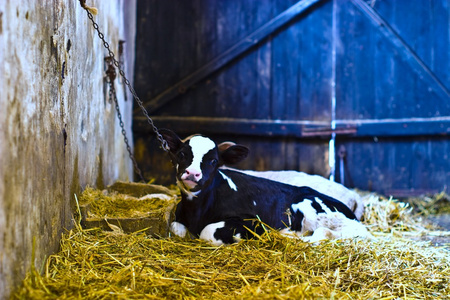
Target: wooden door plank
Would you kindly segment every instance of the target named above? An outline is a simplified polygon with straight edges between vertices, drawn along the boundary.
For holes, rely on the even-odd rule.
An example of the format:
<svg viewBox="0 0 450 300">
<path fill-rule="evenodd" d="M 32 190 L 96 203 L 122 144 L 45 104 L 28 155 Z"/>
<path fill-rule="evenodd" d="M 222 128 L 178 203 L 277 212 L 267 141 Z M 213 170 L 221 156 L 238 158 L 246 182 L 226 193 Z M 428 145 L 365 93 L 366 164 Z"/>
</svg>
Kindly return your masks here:
<svg viewBox="0 0 450 300">
<path fill-rule="evenodd" d="M 193 85 L 224 66 L 248 50 L 256 45 L 269 35 L 311 7 L 318 2 L 324 0 L 304 0 L 298 2 L 243 39 L 225 51 L 217 57 L 180 81 L 173 86 L 167 89 L 148 102 L 145 105 L 148 112 L 153 112 L 178 95 L 184 92 Z"/>
<path fill-rule="evenodd" d="M 441 99 L 446 100 L 450 99 L 450 92 L 446 87 L 428 66 L 416 54 L 411 48 L 396 32 L 372 7 L 362 0 L 350 0 L 354 5 L 364 13 L 377 28 L 393 45 L 402 55 L 402 57 L 422 79 L 428 83 L 429 87 L 433 89 L 437 95 L 439 95 Z"/>
<path fill-rule="evenodd" d="M 154 116 L 153 121 L 161 127 L 172 128 L 177 128 L 177 130 L 186 134 L 200 133 L 207 134 L 231 134 L 272 137 L 277 136 L 285 137 L 290 136 L 301 138 L 314 138 L 321 137 L 326 138 L 330 136 L 332 132 L 329 122 L 323 121 L 274 120 L 232 118 L 198 117 Z M 336 120 L 336 134 L 357 137 L 381 137 L 404 136 L 428 136 L 432 135 L 445 136 L 450 136 L 450 117 L 438 117 L 434 118 L 419 118 L 387 119 L 375 120 L 371 119 L 361 120 Z M 135 132 L 141 132 L 152 133 L 145 118 L 135 118 L 134 129 Z"/>
<path fill-rule="evenodd" d="M 339 145 L 344 145 L 347 151 L 346 163 L 349 174 L 355 186 L 362 190 L 373 191 L 396 197 L 425 193 L 440 193 L 450 183 L 450 161 L 447 156 L 450 151 L 450 141 L 447 137 L 427 136 L 422 138 L 414 137 L 406 137 L 402 138 L 394 137 L 381 138 L 375 143 L 370 139 L 355 139 L 338 141 Z"/>
</svg>

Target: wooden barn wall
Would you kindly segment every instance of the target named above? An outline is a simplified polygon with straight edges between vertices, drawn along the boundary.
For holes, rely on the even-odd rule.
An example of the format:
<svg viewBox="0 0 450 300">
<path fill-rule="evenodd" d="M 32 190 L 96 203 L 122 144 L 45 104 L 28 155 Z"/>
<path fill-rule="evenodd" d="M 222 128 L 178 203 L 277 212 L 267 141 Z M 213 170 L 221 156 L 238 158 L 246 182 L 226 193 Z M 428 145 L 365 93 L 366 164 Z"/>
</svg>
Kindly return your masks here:
<svg viewBox="0 0 450 300">
<path fill-rule="evenodd" d="M 133 180 L 133 167 L 128 156 L 114 107 L 107 99 L 108 91 L 104 82 L 104 58 L 107 53 L 79 1 L 67 0 L 25 1 L 0 1 L 0 244 L 0 300 L 7 299 L 21 283 L 30 270 L 45 271 L 46 259 L 59 249 L 61 235 L 74 226 L 74 213 L 77 207 L 74 194 L 78 195 L 87 186 L 102 188 L 118 180 Z M 86 1 L 89 5 L 97 7 L 99 14 L 94 17 L 109 43 L 111 50 L 117 54 L 120 40 L 126 40 L 121 58 L 127 74 L 133 75 L 136 1 L 124 0 L 110 1 Z M 119 105 L 127 133 L 131 133 L 132 113 L 132 102 L 125 99 L 123 85 L 116 79 Z"/>
<path fill-rule="evenodd" d="M 450 139 L 450 98 L 448 92 L 450 88 L 449 1 L 392 1 L 375 1 L 374 9 L 398 36 L 390 36 L 382 33 L 383 28 L 351 1 L 338 1 L 336 9 L 339 45 L 336 62 L 336 117 L 340 122 L 353 124 L 357 123 L 372 122 L 371 126 L 358 128 L 360 137 L 345 137 L 337 140 L 337 145 L 341 144 L 346 147 L 349 184 L 363 189 L 380 191 L 387 194 L 402 195 L 441 191 L 450 187 Z M 410 53 L 403 47 L 398 45 L 401 41 L 411 49 Z M 426 66 L 421 68 L 418 61 Z"/>
<path fill-rule="evenodd" d="M 448 160 L 450 121 L 449 7 L 447 0 L 414 1 L 363 1 L 359 0 L 285 1 L 266 0 L 258 1 L 229 0 L 163 1 L 138 1 L 135 87 L 158 127 L 170 128 L 184 136 L 199 132 L 210 135 L 218 141 L 232 140 L 249 146 L 252 155 L 238 167 L 262 170 L 292 169 L 329 176 L 328 146 L 332 124 L 336 124 L 336 150 L 344 146 L 345 184 L 362 189 L 401 194 L 420 191 L 440 191 L 450 184 L 450 164 Z M 135 107 L 134 127 L 137 159 L 147 175 L 166 184 L 171 177 L 169 159 L 159 148 L 140 109 Z M 300 3 L 307 7 L 280 26 L 272 26 L 282 14 Z M 245 42 L 255 43 L 220 66 L 221 61 Z M 273 30 L 264 36 L 257 35 L 268 24 Z M 339 156 L 336 156 L 336 176 L 340 181 Z M 198 75 L 206 70 L 205 78 Z"/>
</svg>

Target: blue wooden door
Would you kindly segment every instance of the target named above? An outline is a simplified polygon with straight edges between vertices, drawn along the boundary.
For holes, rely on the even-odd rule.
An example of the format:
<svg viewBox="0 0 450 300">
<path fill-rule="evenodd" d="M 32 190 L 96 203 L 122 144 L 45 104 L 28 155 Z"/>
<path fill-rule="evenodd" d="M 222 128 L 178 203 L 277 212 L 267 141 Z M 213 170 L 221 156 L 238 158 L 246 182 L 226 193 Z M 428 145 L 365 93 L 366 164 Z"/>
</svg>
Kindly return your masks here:
<svg viewBox="0 0 450 300">
<path fill-rule="evenodd" d="M 183 135 L 199 132 L 210 135 L 218 141 L 231 140 L 248 145 L 252 154 L 240 167 L 256 169 L 294 169 L 327 176 L 335 172 L 335 178 L 350 186 L 398 195 L 428 191 L 440 191 L 450 184 L 449 140 L 450 128 L 450 101 L 449 5 L 447 0 L 398 1 L 326 0 L 280 1 L 272 0 L 138 1 L 138 21 L 135 81 L 136 89 L 154 118 L 157 126 L 170 128 Z M 167 179 L 170 167 L 162 152 L 156 149 L 154 139 L 141 113 L 137 108 L 134 122 L 137 156 L 150 176 Z"/>
</svg>

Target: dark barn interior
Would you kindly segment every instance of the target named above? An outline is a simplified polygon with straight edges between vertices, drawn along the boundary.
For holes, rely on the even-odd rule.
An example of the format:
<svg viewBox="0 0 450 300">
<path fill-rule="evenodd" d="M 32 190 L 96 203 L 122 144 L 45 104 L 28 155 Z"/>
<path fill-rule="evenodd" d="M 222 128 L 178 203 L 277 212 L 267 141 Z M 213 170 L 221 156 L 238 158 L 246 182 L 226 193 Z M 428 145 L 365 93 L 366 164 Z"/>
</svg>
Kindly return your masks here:
<svg viewBox="0 0 450 300">
<path fill-rule="evenodd" d="M 450 182 L 450 100 L 450 63 L 448 46 L 449 22 L 440 12 L 448 6 L 447 1 L 276 1 L 272 0 L 256 1 L 156 1 L 138 1 L 135 81 L 136 89 L 157 126 L 172 129 L 182 136 L 199 133 L 211 136 L 219 142 L 229 140 L 247 145 L 251 150 L 250 157 L 238 167 L 259 170 L 276 170 L 291 169 L 328 177 L 333 173 L 336 180 L 348 186 L 398 197 L 439 192 L 447 188 Z M 150 127 L 140 109 L 134 108 L 134 130 L 137 158 L 146 175 L 165 185 L 170 182 L 170 163 L 158 146 Z"/>
<path fill-rule="evenodd" d="M 51 0 L 47 1 L 0 1 L 0 230 L 0 299 L 449 299 L 450 287 L 450 0 Z M 220 162 L 234 163 L 247 155 L 247 149 L 239 146 L 224 150 L 215 146 L 227 140 L 249 147 L 250 155 L 233 167 L 256 171 L 296 170 L 292 172 L 243 172 L 220 169 Z M 164 134 L 171 156 L 161 148 Z M 212 138 L 216 143 L 204 137 L 190 136 L 196 132 Z M 184 141 L 163 128 L 174 130 Z"/>
</svg>

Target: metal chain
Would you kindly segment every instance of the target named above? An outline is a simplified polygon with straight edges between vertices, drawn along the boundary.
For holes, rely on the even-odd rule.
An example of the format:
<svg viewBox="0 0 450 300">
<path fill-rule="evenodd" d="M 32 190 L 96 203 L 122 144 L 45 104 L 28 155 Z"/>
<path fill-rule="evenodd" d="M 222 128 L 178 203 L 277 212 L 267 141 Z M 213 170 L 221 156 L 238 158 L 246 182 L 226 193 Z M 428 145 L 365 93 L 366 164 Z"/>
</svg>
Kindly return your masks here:
<svg viewBox="0 0 450 300">
<path fill-rule="evenodd" d="M 155 126 L 153 121 L 150 117 L 142 102 L 131 85 L 129 80 L 126 77 L 124 72 L 120 66 L 120 62 L 116 59 L 114 54 L 110 48 L 109 44 L 105 41 L 104 35 L 99 29 L 98 24 L 94 20 L 92 13 L 88 10 L 86 6 L 85 1 L 81 0 L 80 1 L 81 6 L 86 10 L 88 17 L 91 21 L 94 29 L 96 30 L 99 37 L 103 43 L 104 46 L 107 50 L 112 61 L 114 65 L 119 71 L 119 73 L 125 83 L 142 111 L 152 129 L 161 145 L 162 149 L 166 152 L 170 150 L 166 140 L 162 136 L 159 132 L 157 127 Z"/>
<path fill-rule="evenodd" d="M 115 71 L 113 75 L 107 76 L 107 80 L 109 85 L 109 101 L 113 100 L 115 104 L 115 108 L 117 113 L 117 115 L 126 147 L 127 150 L 129 154 L 129 156 L 133 163 L 135 171 L 139 176 L 141 180 L 141 181 L 145 182 L 145 180 L 133 154 L 127 137 L 126 132 L 124 128 L 124 124 L 122 120 L 122 116 L 120 110 L 119 103 L 116 95 L 116 91 L 114 85 L 114 81 L 109 77 L 114 76 L 115 78 Z M 112 68 L 113 72 L 115 70 Z"/>
</svg>

